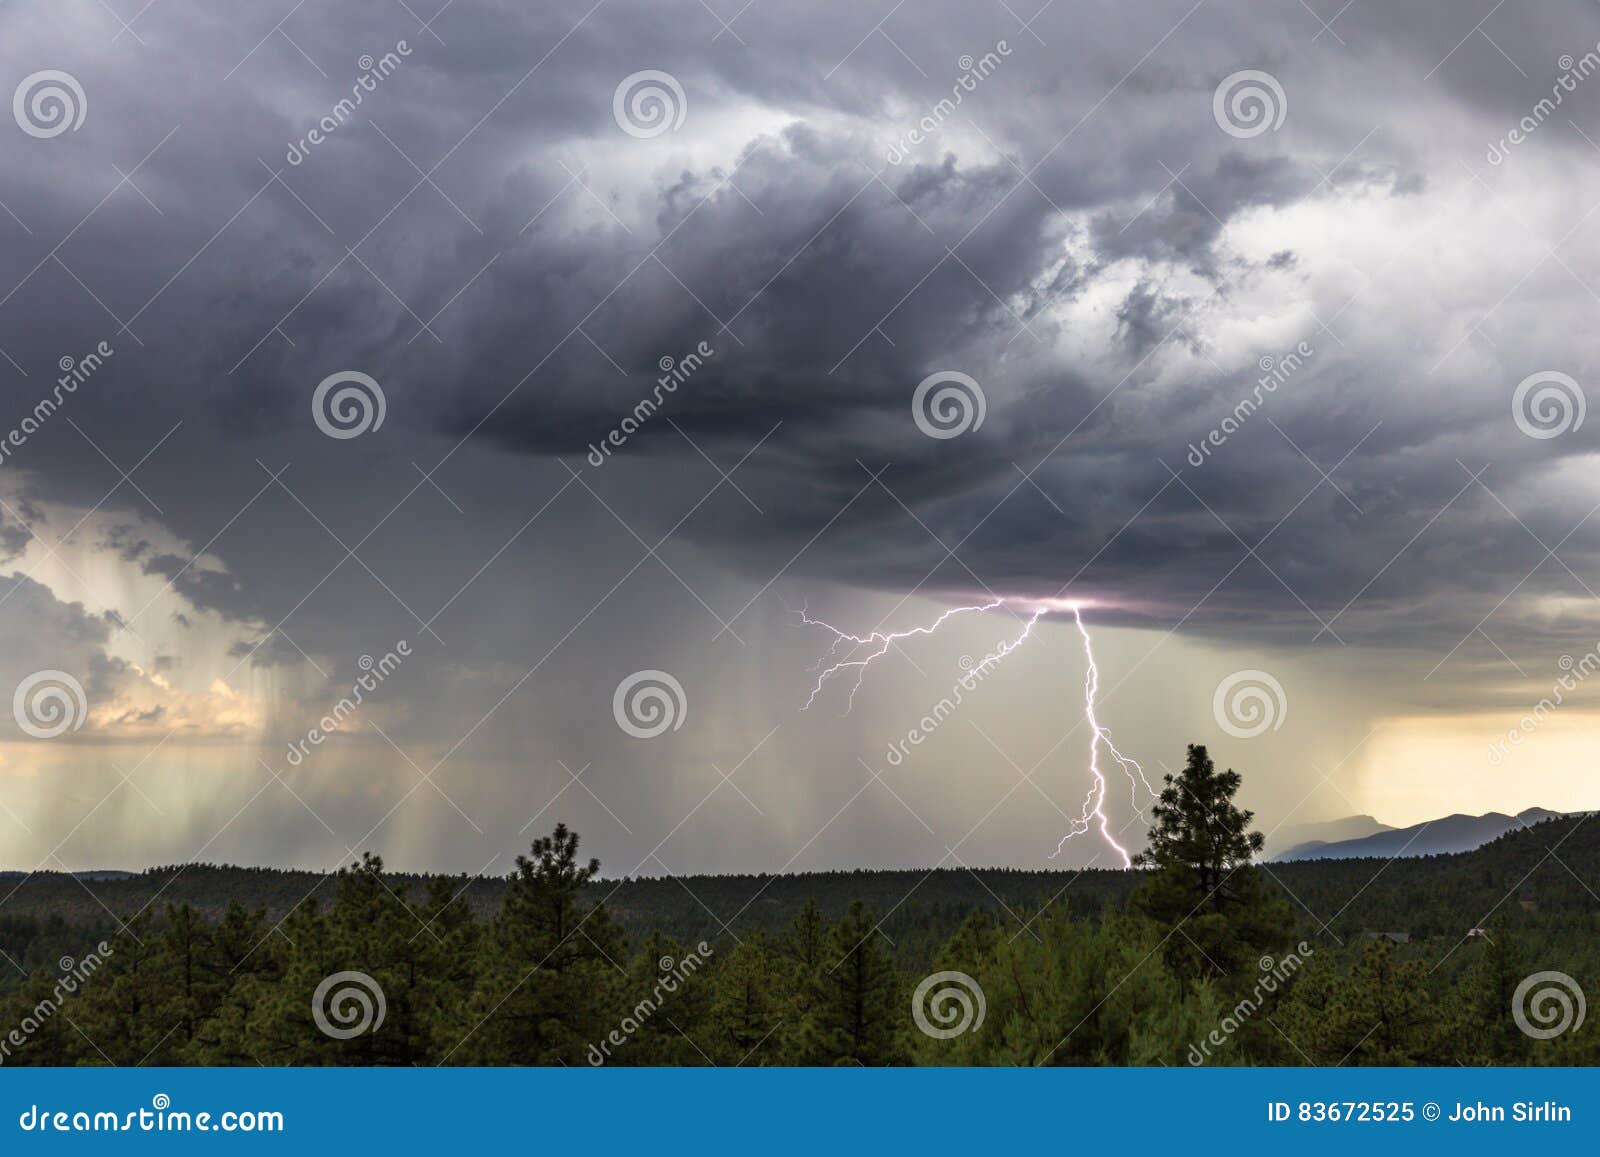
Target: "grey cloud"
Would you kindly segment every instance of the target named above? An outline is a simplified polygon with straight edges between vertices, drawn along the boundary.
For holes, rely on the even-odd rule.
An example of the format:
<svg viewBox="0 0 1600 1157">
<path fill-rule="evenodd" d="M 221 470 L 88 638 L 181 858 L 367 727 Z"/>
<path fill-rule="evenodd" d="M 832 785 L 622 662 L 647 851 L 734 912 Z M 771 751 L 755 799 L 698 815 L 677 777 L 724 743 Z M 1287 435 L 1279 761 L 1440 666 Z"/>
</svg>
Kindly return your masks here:
<svg viewBox="0 0 1600 1157">
<path fill-rule="evenodd" d="M 706 167 L 640 172 L 610 118 L 610 93 L 642 17 L 623 6 L 597 13 L 533 81 L 511 45 L 560 23 L 554 12 L 463 20 L 443 47 L 403 22 L 306 14 L 301 31 L 327 55 L 330 81 L 298 74 L 269 46 L 243 60 L 211 117 L 188 119 L 145 169 L 151 198 L 169 210 L 170 226 L 125 187 L 94 215 L 72 265 L 149 338 L 143 349 L 120 331 L 105 390 L 81 398 L 85 426 L 136 458 L 171 417 L 216 426 L 223 440 L 303 439 L 306 384 L 343 365 L 367 366 L 392 385 L 394 421 L 453 441 L 577 459 L 650 391 L 658 361 L 709 341 L 718 353 L 663 413 L 630 440 L 630 453 L 694 464 L 685 436 L 729 461 L 783 423 L 745 472 L 768 517 L 681 532 L 733 557 L 752 535 L 779 539 L 750 552 L 762 559 L 815 535 L 868 462 L 912 509 L 934 512 L 995 586 L 1075 572 L 1165 478 L 1155 459 L 1179 456 L 1206 412 L 1222 412 L 1249 380 L 1209 372 L 1178 391 L 1150 380 L 1165 346 L 1214 355 L 1209 323 L 1256 270 L 1220 245 L 1228 225 L 1255 211 L 1336 196 L 1423 197 L 1436 176 L 1427 131 L 1404 106 L 1424 93 L 1490 128 L 1529 86 L 1468 46 L 1435 69 L 1455 41 L 1433 22 L 1353 11 L 1336 22 L 1357 60 L 1348 74 L 1305 41 L 1318 27 L 1301 13 L 1252 18 L 1245 38 L 1228 10 L 1207 10 L 1181 22 L 1182 53 L 1159 53 L 1117 83 L 1120 46 L 1146 48 L 1187 11 L 1177 4 L 1123 26 L 1085 13 L 1098 47 L 1083 70 L 1064 69 L 1004 15 L 952 11 L 947 25 L 908 19 L 899 40 L 930 77 L 893 68 L 868 45 L 837 67 L 838 84 L 819 83 L 817 62 L 847 53 L 854 39 L 788 13 L 752 14 L 752 27 L 781 38 L 725 63 L 669 16 L 643 17 L 682 72 L 696 114 L 684 134 L 755 102 L 795 119 Z M 1515 479 L 1541 447 L 1507 445 L 1497 403 L 1450 408 L 1460 445 L 1446 446 L 1385 388 L 1383 376 L 1421 371 L 1327 339 L 1310 384 L 1338 382 L 1339 412 L 1294 436 L 1319 464 L 1335 462 L 1379 416 L 1387 427 L 1342 469 L 1346 486 L 1374 497 L 1375 516 L 1414 528 L 1455 491 L 1455 458 L 1489 452 Z M 66 230 L 77 211 L 54 194 L 98 165 L 107 145 L 157 141 L 201 90 L 192 77 L 119 103 L 139 67 L 99 58 L 97 136 L 71 139 L 18 172 L 6 201 L 44 237 Z M 1346 502 L 1328 493 L 1295 516 L 1327 525 L 1294 538 L 1296 593 L 1330 614 L 1382 564 L 1393 535 L 1355 532 Z M 938 94 L 951 43 L 980 48 L 1008 36 L 1012 54 L 936 141 L 901 168 L 883 168 L 881 133 Z M 880 584 L 894 587 L 943 551 L 876 491 L 806 563 L 873 581 L 861 534 L 883 541 Z M 301 166 L 284 166 L 277 154 L 339 90 L 336 61 L 405 36 L 414 55 L 372 98 L 371 124 L 349 123 Z M 930 370 L 955 366 L 993 384 L 986 430 L 959 444 L 924 443 L 904 420 L 910 388 Z M 1284 132 L 1241 142 L 1212 130 L 1209 93 L 1223 74 L 1246 65 L 1279 69 L 1292 109 Z M 1299 450 L 1277 444 L 1194 484 L 1234 530 L 1264 533 L 1274 509 L 1255 501 L 1265 478 L 1298 474 Z M 1089 367 L 1038 342 L 1069 347 L 1075 335 L 1052 313 L 1143 262 L 1115 310 L 1125 355 Z M 273 598 L 256 575 L 226 575 L 166 554 L 144 559 L 196 605 L 252 621 L 271 617 Z M 1075 507 L 1047 536 L 1052 554 L 1020 566 L 1002 529 L 1025 521 L 987 512 L 1060 442 L 1040 471 L 1056 501 Z M 107 317 L 54 267 L 20 290 L 68 300 L 37 333 L 6 338 L 38 362 L 82 345 Z M 1106 587 L 1131 582 L 1173 611 L 1204 587 L 1188 580 L 1192 557 L 1163 585 L 1164 551 L 1133 551 L 1137 535 L 1104 550 L 1081 583 Z M 41 485 L 92 502 L 97 453 L 62 428 L 35 464 Z M 1171 509 L 1162 528 L 1223 562 L 1237 543 L 1206 511 Z M 1557 14 L 1501 29 L 1507 51 L 1530 62 L 1582 26 Z M 582 151 L 608 150 L 630 175 L 592 190 L 632 226 L 616 223 L 572 185 Z M 213 15 L 192 31 L 207 60 L 235 64 L 255 40 Z M 1231 581 L 1262 608 L 1299 612 L 1281 584 L 1252 564 Z M 422 182 L 385 220 L 383 212 L 417 177 L 400 151 L 450 160 L 437 188 Z M 1374 454 L 1399 434 L 1410 458 L 1402 484 Z M 1264 275 L 1322 275 L 1280 249 L 1260 265 Z M 252 205 L 190 269 L 185 255 L 243 204 Z M 1434 568 L 1418 557 L 1390 571 L 1393 583 L 1426 586 Z M 1506 574 L 1533 556 L 1507 540 Z M 1190 270 L 1201 285 L 1170 284 L 1164 269 Z M 343 251 L 383 220 L 357 261 Z M 438 310 L 445 343 L 418 330 Z M 1066 112 L 1093 96 L 1101 113 Z"/>
<path fill-rule="evenodd" d="M 278 698 L 272 733 L 294 734 L 321 705 L 298 647 L 334 671 L 405 636 L 438 648 L 391 686 L 399 740 L 515 762 L 548 725 L 545 772 L 583 743 L 566 718 L 605 698 L 643 638 L 675 656 L 690 628 L 655 623 L 664 602 L 716 630 L 670 569 L 718 614 L 813 585 L 953 597 L 979 590 L 1090 598 L 1100 618 L 1226 644 L 1306 648 L 1325 619 L 1346 643 L 1434 661 L 1485 617 L 1498 647 L 1539 657 L 1595 632 L 1584 585 L 1596 559 L 1584 471 L 1596 424 L 1544 441 L 1516 430 L 1510 392 L 1539 369 L 1592 377 L 1591 148 L 1571 129 L 1600 113 L 1600 80 L 1590 80 L 1499 167 L 1482 154 L 1551 90 L 1557 57 L 1594 41 L 1586 5 L 1490 17 L 1496 49 L 1468 32 L 1485 13 L 1443 3 L 1316 9 L 1219 3 L 1051 7 L 1026 32 L 1003 5 L 935 4 L 894 14 L 889 44 L 856 6 L 753 5 L 728 37 L 701 5 L 607 2 L 584 21 L 557 5 L 449 8 L 431 38 L 399 5 L 297 10 L 284 27 L 319 67 L 274 35 L 264 14 L 170 0 L 139 16 L 147 45 L 100 44 L 15 5 L 0 10 L 0 76 L 62 66 L 82 75 L 92 106 L 83 131 L 48 141 L 0 132 L 0 348 L 24 373 L 0 360 L 0 432 L 31 411 L 63 358 L 109 341 L 116 352 L 3 467 L 18 483 L 0 537 L 8 561 L 62 533 L 39 504 L 103 510 L 118 521 L 96 548 L 170 584 L 193 636 L 213 611 L 243 640 L 226 657 Z M 88 662 L 114 624 L 21 577 L 2 616 L 41 615 L 19 638 L 40 661 L 58 635 Z M 611 119 L 616 82 L 645 67 L 671 70 L 689 95 L 684 128 L 650 142 L 627 137 Z M 373 374 L 387 396 L 384 429 L 348 442 L 324 437 L 310 417 L 315 383 L 347 368 Z M 1272 71 L 1288 94 L 1282 130 L 1239 140 L 1214 124 L 1211 94 L 1223 77 L 1246 67 Z M 984 425 L 949 441 L 924 437 L 910 415 L 916 383 L 939 369 L 971 373 L 986 394 Z M 284 152 L 349 92 L 357 58 L 404 39 L 412 55 L 299 165 Z M 960 57 L 1007 41 L 1009 55 L 901 165 L 885 149 L 952 93 Z M 705 341 L 715 352 L 597 469 L 583 457 L 653 392 L 663 357 L 681 359 Z M 1461 652 L 1416 701 L 1464 704 L 1490 680 Z M 1242 423 L 1236 417 L 1262 370 L 1304 340 L 1316 353 Z M 1189 450 L 1232 419 L 1237 428 L 1196 468 Z M 184 546 L 157 541 L 136 519 L 162 523 Z M 488 711 L 508 693 L 527 719 Z M 121 677 L 102 653 L 97 687 Z"/>
</svg>

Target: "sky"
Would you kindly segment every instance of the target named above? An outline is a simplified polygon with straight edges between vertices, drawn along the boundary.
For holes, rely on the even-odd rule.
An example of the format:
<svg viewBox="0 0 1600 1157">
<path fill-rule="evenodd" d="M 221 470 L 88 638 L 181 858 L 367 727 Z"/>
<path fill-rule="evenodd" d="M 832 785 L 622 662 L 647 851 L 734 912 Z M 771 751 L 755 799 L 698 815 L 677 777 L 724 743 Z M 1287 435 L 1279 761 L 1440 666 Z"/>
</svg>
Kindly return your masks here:
<svg viewBox="0 0 1600 1157">
<path fill-rule="evenodd" d="M 1597 420 L 1584 422 L 1600 281 L 1600 11 L 1592 3 L 1281 3 L 970 0 L 916 4 L 425 0 L 245 5 L 9 0 L 0 7 L 0 77 L 14 98 L 0 129 L 0 694 L 0 867 L 25 871 L 225 862 L 330 869 L 370 849 L 402 869 L 503 873 L 533 837 L 567 821 L 613 876 L 981 865 L 1116 867 L 1141 844 L 1152 786 L 1197 742 L 1245 777 L 1242 799 L 1280 847 L 1305 823 L 1362 812 L 1399 825 L 1457 812 L 1600 808 L 1589 767 L 1597 725 Z"/>
</svg>

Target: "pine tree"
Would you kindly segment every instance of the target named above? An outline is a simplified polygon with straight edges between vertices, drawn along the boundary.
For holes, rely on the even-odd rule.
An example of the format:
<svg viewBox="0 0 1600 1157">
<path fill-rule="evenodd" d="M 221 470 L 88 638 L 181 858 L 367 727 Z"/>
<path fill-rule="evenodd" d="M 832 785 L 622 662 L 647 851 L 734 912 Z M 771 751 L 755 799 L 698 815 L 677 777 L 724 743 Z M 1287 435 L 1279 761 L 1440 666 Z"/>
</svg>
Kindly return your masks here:
<svg viewBox="0 0 1600 1157">
<path fill-rule="evenodd" d="M 582 1064 L 589 1049 L 620 1021 L 623 943 L 603 904 L 584 904 L 582 890 L 600 872 L 598 859 L 581 865 L 577 858 L 578 836 L 559 823 L 551 836 L 534 840 L 530 856 L 519 856 L 508 883 L 501 910 L 483 938 L 480 953 L 481 988 L 455 1045 L 445 1055 L 458 1064 L 470 1058 L 494 1064 Z"/>
<path fill-rule="evenodd" d="M 775 961 L 764 937 L 756 936 L 738 945 L 722 963 L 717 974 L 715 994 L 710 1013 L 712 1037 L 719 1062 L 734 1064 L 772 1064 L 777 1049 L 767 1047 L 782 1024 L 789 994 L 783 982 L 784 974 Z"/>
<path fill-rule="evenodd" d="M 264 1011 L 274 1006 L 279 996 L 291 940 L 277 933 L 296 923 L 295 911 L 283 921 L 269 922 L 265 909 L 250 910 L 235 901 L 228 906 L 212 937 L 212 954 L 204 964 L 223 994 L 214 1015 L 200 1025 L 188 1052 L 193 1063 L 216 1065 L 256 1065 L 275 1060 L 288 1064 L 286 1054 L 274 1054 L 260 1038 Z M 309 901 L 310 914 L 315 912 L 315 900 Z"/>
<path fill-rule="evenodd" d="M 426 1019 L 420 1027 L 427 1037 L 426 1051 L 429 1060 L 435 1064 L 460 1041 L 470 1022 L 468 1016 L 472 995 L 478 986 L 479 946 L 484 929 L 462 897 L 468 887 L 465 877 L 456 880 L 436 879 L 430 883 L 426 899 L 418 911 L 438 941 L 431 944 L 430 967 L 419 983 L 426 989 Z"/>
<path fill-rule="evenodd" d="M 809 981 L 808 1010 L 799 1038 L 800 1063 L 816 1065 L 878 1065 L 898 1063 L 904 1058 L 901 1036 L 910 1017 L 908 1005 L 902 1003 L 903 989 L 894 965 L 878 939 L 880 933 L 859 899 L 830 930 L 826 947 Z"/>
<path fill-rule="evenodd" d="M 1286 903 L 1265 891 L 1260 872 L 1250 861 L 1264 846 L 1264 836 L 1248 829 L 1254 815 L 1232 803 L 1242 781 L 1236 771 L 1217 772 L 1203 745 L 1188 745 L 1186 766 L 1176 775 L 1165 775 L 1165 787 L 1156 803 L 1148 848 L 1136 857 L 1137 866 L 1154 869 L 1137 890 L 1134 905 L 1170 932 L 1165 951 L 1169 964 L 1181 977 L 1212 978 L 1239 975 L 1246 980 L 1263 951 L 1279 949 L 1288 942 L 1294 923 Z"/>
<path fill-rule="evenodd" d="M 621 1002 L 624 1008 L 618 1026 L 625 1042 L 600 1053 L 606 1064 L 696 1066 L 713 1064 L 710 1021 L 714 982 L 710 975 L 711 961 L 695 950 L 686 950 L 673 939 L 660 933 L 651 933 L 626 971 Z"/>
<path fill-rule="evenodd" d="M 181 1018 L 180 994 L 168 956 L 149 911 L 126 921 L 110 943 L 114 967 L 96 974 L 70 1012 L 85 1037 L 84 1059 L 96 1064 L 157 1065 L 180 1063 L 183 1040 L 178 1035 Z"/>
<path fill-rule="evenodd" d="M 1453 986 L 1448 999 L 1457 1027 L 1454 1034 L 1460 1045 L 1463 1060 L 1483 1063 L 1528 1064 L 1534 1041 L 1519 1029 L 1511 1015 L 1516 989 L 1531 970 L 1515 936 L 1500 922 L 1491 927 L 1484 943 L 1466 946 L 1478 955 L 1459 985 Z"/>
<path fill-rule="evenodd" d="M 179 906 L 166 905 L 166 926 L 162 934 L 162 943 L 175 974 L 176 991 L 173 1006 L 165 1015 L 176 1016 L 180 1041 L 185 1046 L 193 1042 L 204 1019 L 214 1012 L 220 994 L 217 980 L 204 965 L 213 950 L 214 929 L 188 903 Z"/>
<path fill-rule="evenodd" d="M 1435 1064 L 1456 1059 L 1457 1054 L 1428 990 L 1426 966 L 1419 961 L 1396 962 L 1392 943 L 1382 937 L 1365 942 L 1358 959 L 1344 976 L 1334 977 L 1322 972 L 1318 983 L 1298 983 L 1282 1023 L 1283 1031 L 1318 1064 L 1392 1065 Z"/>
<path fill-rule="evenodd" d="M 802 1037 L 809 1018 L 811 1003 L 827 942 L 827 924 L 815 899 L 809 896 L 801 909 L 778 939 L 779 966 L 783 975 L 786 998 L 782 1024 L 775 1047 L 783 1064 L 795 1064 L 804 1051 Z"/>
</svg>

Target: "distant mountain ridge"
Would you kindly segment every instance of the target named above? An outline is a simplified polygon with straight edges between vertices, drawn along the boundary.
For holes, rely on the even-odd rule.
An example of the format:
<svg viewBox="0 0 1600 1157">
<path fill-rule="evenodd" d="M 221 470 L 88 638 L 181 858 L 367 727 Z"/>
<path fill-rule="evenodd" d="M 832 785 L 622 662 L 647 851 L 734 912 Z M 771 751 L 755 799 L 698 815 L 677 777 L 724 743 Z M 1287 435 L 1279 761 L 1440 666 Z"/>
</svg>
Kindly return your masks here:
<svg viewBox="0 0 1600 1157">
<path fill-rule="evenodd" d="M 1383 824 L 1370 815 L 1362 814 L 1328 821 L 1298 824 L 1274 830 L 1268 837 L 1271 854 L 1276 857 L 1281 849 L 1287 848 L 1291 851 L 1303 851 L 1310 846 L 1318 846 L 1363 838 L 1380 833 L 1395 830 L 1389 825 Z"/>
<path fill-rule="evenodd" d="M 1474 850 L 1507 833 L 1553 819 L 1562 818 L 1563 814 L 1535 806 L 1513 816 L 1495 812 L 1472 816 L 1458 813 L 1404 828 L 1390 828 L 1379 824 L 1380 830 L 1357 838 L 1315 839 L 1299 843 L 1272 857 L 1278 862 L 1299 860 L 1408 857 L 1457 853 Z M 1334 824 L 1372 821 L 1372 817 L 1362 816 Z"/>
</svg>

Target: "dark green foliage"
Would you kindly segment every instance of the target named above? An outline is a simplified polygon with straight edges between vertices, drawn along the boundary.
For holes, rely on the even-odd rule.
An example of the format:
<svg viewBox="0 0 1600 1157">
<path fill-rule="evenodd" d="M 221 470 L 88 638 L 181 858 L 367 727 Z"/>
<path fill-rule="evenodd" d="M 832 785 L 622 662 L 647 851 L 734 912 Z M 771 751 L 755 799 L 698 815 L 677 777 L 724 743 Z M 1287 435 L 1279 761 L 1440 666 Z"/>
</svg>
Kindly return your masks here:
<svg viewBox="0 0 1600 1157">
<path fill-rule="evenodd" d="M 604 905 L 584 902 L 584 886 L 598 874 L 599 862 L 578 863 L 578 837 L 559 824 L 551 836 L 534 840 L 530 856 L 518 857 L 501 909 L 484 936 L 477 969 L 478 988 L 468 1006 L 463 1043 L 450 1053 L 452 1060 L 518 1064 L 581 1064 L 589 1045 L 600 1038 L 619 1017 L 626 980 L 623 945 Z"/>
<path fill-rule="evenodd" d="M 1445 1042 L 1445 1017 L 1426 987 L 1426 966 L 1420 961 L 1401 962 L 1395 958 L 1394 946 L 1386 939 L 1367 940 L 1358 958 L 1343 976 L 1330 976 L 1297 992 L 1280 1021 L 1287 1036 L 1317 1064 L 1397 1065 L 1446 1063 L 1456 1055 L 1453 1042 Z"/>
<path fill-rule="evenodd" d="M 1600 1061 L 1600 1037 L 1590 1024 L 1547 1041 L 1528 1037 L 1510 1017 L 1516 987 L 1533 972 L 1559 970 L 1586 982 L 1600 973 L 1600 912 L 1582 881 L 1600 874 L 1600 823 L 1568 818 L 1512 834 L 1466 856 L 1254 865 L 1250 815 L 1233 805 L 1239 779 L 1191 747 L 1187 767 L 1168 781 L 1140 872 L 854 872 L 771 879 L 601 880 L 564 825 L 537 841 L 503 881 L 397 875 L 371 855 L 329 877 L 198 867 L 91 882 L 123 922 L 113 926 L 99 904 L 51 909 L 52 896 L 86 896 L 81 884 L 46 873 L 19 886 L 0 923 L 0 1065 L 875 1064 L 1592 1064 Z M 382 1025 L 341 1038 L 320 1028 L 312 994 L 336 974 L 359 974 L 382 993 Z M 919 1030 L 911 995 L 933 973 L 962 974 L 970 1010 L 966 1030 L 944 1038 Z"/>
<path fill-rule="evenodd" d="M 1242 780 L 1232 769 L 1218 773 L 1204 746 L 1189 745 L 1185 767 L 1176 775 L 1164 776 L 1166 786 L 1154 806 L 1155 819 L 1147 849 L 1135 859 L 1139 866 L 1154 869 L 1134 894 L 1134 905 L 1170 932 L 1163 949 L 1168 964 L 1181 976 L 1215 980 L 1245 973 L 1262 953 L 1280 948 L 1290 940 L 1294 922 L 1286 904 L 1269 886 L 1251 858 L 1263 848 L 1264 836 L 1249 829 L 1254 814 L 1238 809 L 1233 802 Z"/>
<path fill-rule="evenodd" d="M 710 1045 L 719 1064 L 765 1063 L 777 1048 L 765 1048 L 785 1022 L 785 1016 L 801 1019 L 804 1013 L 783 999 L 790 987 L 783 973 L 783 965 L 774 955 L 764 937 L 759 934 L 735 947 L 718 974 L 715 996 L 710 1011 L 711 1034 Z"/>
<path fill-rule="evenodd" d="M 882 933 L 859 900 L 831 930 L 820 956 L 801 975 L 805 1009 L 797 1038 L 797 1062 L 809 1065 L 879 1065 L 896 1063 L 904 1058 L 900 1042 L 906 1014 L 901 1002 L 901 980 L 882 941 Z"/>
</svg>

